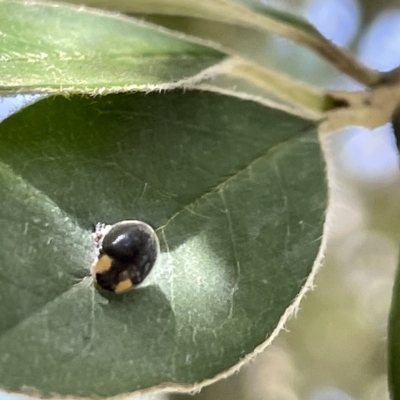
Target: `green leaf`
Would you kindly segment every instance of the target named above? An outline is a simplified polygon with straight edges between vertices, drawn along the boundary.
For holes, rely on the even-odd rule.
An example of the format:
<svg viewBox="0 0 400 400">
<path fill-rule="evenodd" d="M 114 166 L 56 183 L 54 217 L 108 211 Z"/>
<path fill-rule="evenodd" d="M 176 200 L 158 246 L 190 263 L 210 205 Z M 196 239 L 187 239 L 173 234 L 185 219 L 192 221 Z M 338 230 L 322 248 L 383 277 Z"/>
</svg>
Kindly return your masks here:
<svg viewBox="0 0 400 400">
<path fill-rule="evenodd" d="M 103 97 L 50 97 L 26 108 L 0 124 L 0 217 L 2 224 L 0 235 L 0 387 L 10 391 L 89 397 L 108 397 L 156 386 L 191 385 L 208 380 L 236 364 L 281 328 L 295 299 L 302 293 L 320 246 L 327 196 L 324 165 L 314 123 L 253 102 L 209 92 L 176 91 L 110 95 Z M 89 266 L 95 256 L 90 227 L 96 222 L 114 223 L 126 219 L 140 219 L 152 225 L 160 237 L 162 255 L 142 287 L 122 295 L 107 295 L 96 291 L 89 276 Z"/>
<path fill-rule="evenodd" d="M 298 80 L 324 87 L 328 81 L 337 76 L 337 70 L 328 62 L 306 48 L 291 42 L 282 42 L 268 32 L 232 24 L 187 17 L 173 17 L 168 15 L 148 14 L 133 14 L 139 18 L 143 19 L 150 23 L 158 25 L 173 31 L 177 31 L 191 37 L 196 37 L 220 47 L 228 54 L 250 60 L 265 68 L 267 73 L 279 73 L 291 76 Z M 274 80 L 267 80 L 266 84 L 273 84 Z M 295 63 L 287 62 L 294 59 L 299 61 Z M 286 51 L 280 51 L 283 43 Z"/>
<path fill-rule="evenodd" d="M 309 23 L 303 18 L 279 9 L 253 2 L 253 4 L 240 4 L 240 2 L 233 0 L 204 0 L 200 2 L 195 0 L 136 0 L 133 2 L 128 2 L 124 0 L 68 0 L 69 3 L 84 4 L 96 7 L 118 10 L 127 13 L 144 13 L 164 15 L 195 17 L 224 22 L 237 24 L 247 22 L 246 25 L 257 26 L 258 21 L 251 22 L 248 18 L 252 9 L 270 18 L 270 25 L 264 28 L 272 30 L 281 30 L 283 34 L 287 31 L 288 36 L 291 27 L 318 37 L 322 37 L 318 30 Z"/>
<path fill-rule="evenodd" d="M 388 381 L 390 394 L 392 400 L 396 400 L 400 399 L 400 270 L 398 267 L 392 294 L 392 302 L 389 316 L 388 333 Z"/>
<path fill-rule="evenodd" d="M 266 5 L 248 7 L 233 0 L 138 0 L 132 1 L 120 0 L 68 0 L 69 2 L 116 10 L 132 14 L 140 13 L 157 15 L 180 16 L 207 20 L 249 28 L 256 31 L 272 33 L 283 37 L 310 49 L 331 63 L 334 67 L 358 81 L 367 85 L 372 86 L 380 81 L 381 77 L 379 72 L 371 69 L 362 64 L 350 53 L 339 48 L 321 34 L 313 26 L 303 19 L 292 14 Z M 221 43 L 226 42 L 227 33 L 223 32 L 219 36 Z M 263 45 L 258 50 L 262 52 Z M 271 57 L 270 53 L 265 56 Z M 212 35 L 217 39 L 217 35 Z"/>
<path fill-rule="evenodd" d="M 0 35 L 2 39 L 0 50 L 0 92 L 64 92 L 105 93 L 138 89 L 147 90 L 153 86 L 176 82 L 193 76 L 222 59 L 223 54 L 204 46 L 188 42 L 169 33 L 124 16 L 65 5 L 56 5 L 2 0 L 0 4 Z"/>
</svg>

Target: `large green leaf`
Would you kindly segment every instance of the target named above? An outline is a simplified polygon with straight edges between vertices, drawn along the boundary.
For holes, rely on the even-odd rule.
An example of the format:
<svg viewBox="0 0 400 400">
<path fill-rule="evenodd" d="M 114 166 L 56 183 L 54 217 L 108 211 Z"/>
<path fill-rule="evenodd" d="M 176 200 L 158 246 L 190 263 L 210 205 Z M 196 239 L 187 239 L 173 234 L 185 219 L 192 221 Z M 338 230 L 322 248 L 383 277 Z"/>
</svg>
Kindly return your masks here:
<svg viewBox="0 0 400 400">
<path fill-rule="evenodd" d="M 12 391 L 28 392 L 32 388 L 44 396 L 52 394 L 89 397 L 106 397 L 159 385 L 178 384 L 189 385 L 209 379 L 231 367 L 265 341 L 287 316 L 285 312 L 302 289 L 310 273 L 320 245 L 326 204 L 326 191 L 324 165 L 314 123 L 253 102 L 202 91 L 170 91 L 162 93 L 109 95 L 104 97 L 52 97 L 41 101 L 8 118 L 0 126 L 0 217 L 2 224 L 0 234 L 0 387 Z M 97 292 L 89 276 L 89 264 L 95 255 L 90 233 L 91 225 L 98 221 L 113 223 L 124 219 L 141 219 L 156 227 L 162 247 L 160 260 L 142 287 L 123 295 L 106 295 Z"/>
<path fill-rule="evenodd" d="M 48 91 L 59 92 L 93 92 L 102 93 L 131 90 L 139 88 L 148 89 L 153 85 L 158 85 L 174 82 L 191 77 L 217 62 L 224 56 L 220 53 L 207 47 L 185 41 L 171 34 L 143 24 L 132 18 L 66 5 L 58 5 L 0 0 L 0 91 L 5 92 L 23 91 L 28 92 Z"/>
</svg>

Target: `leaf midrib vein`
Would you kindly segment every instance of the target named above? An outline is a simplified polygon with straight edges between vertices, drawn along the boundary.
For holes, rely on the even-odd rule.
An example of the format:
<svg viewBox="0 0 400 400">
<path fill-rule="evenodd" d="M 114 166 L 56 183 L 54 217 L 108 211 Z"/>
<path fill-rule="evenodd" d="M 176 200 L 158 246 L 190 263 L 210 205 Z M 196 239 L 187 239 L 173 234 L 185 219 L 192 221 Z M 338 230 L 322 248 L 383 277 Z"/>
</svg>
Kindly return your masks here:
<svg viewBox="0 0 400 400">
<path fill-rule="evenodd" d="M 275 152 L 278 149 L 286 146 L 298 140 L 306 134 L 313 126 L 311 123 L 310 125 L 300 130 L 297 135 L 281 142 L 269 148 L 262 154 L 250 160 L 248 164 L 242 168 L 238 169 L 237 171 L 215 186 L 207 190 L 201 195 L 196 199 L 190 202 L 183 206 L 174 214 L 166 221 L 166 223 L 157 228 L 155 232 L 163 232 L 170 223 L 182 213 L 187 210 L 194 205 L 204 199 L 224 189 L 225 186 L 231 181 L 255 165 L 258 162 L 271 153 Z"/>
</svg>

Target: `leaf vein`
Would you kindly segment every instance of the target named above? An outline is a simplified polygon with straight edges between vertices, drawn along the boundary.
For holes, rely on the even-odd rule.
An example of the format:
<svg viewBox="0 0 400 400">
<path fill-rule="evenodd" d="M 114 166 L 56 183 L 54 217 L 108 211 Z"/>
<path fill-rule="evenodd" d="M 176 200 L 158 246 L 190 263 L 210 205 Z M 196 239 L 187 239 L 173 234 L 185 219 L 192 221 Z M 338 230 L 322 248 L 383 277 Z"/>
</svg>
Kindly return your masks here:
<svg viewBox="0 0 400 400">
<path fill-rule="evenodd" d="M 175 219 L 183 212 L 186 211 L 190 212 L 189 209 L 202 200 L 222 190 L 234 179 L 243 173 L 244 173 L 250 169 L 256 164 L 262 160 L 268 155 L 277 151 L 277 150 L 290 145 L 294 142 L 296 142 L 300 137 L 304 136 L 313 125 L 310 125 L 300 131 L 298 135 L 279 143 L 269 148 L 262 154 L 258 156 L 253 159 L 246 165 L 242 168 L 237 170 L 237 171 L 215 186 L 211 188 L 204 193 L 196 199 L 187 204 L 182 206 L 182 208 L 175 213 L 162 225 L 157 228 L 155 232 L 164 232 L 168 225 Z"/>
</svg>

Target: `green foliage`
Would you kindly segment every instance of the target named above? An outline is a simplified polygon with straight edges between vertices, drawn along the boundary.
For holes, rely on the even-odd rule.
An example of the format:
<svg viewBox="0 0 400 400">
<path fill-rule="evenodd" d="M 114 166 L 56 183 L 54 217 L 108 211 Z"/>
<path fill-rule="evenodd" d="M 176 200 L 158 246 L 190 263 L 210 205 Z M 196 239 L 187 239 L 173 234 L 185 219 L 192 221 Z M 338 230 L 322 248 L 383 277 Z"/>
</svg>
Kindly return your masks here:
<svg viewBox="0 0 400 400">
<path fill-rule="evenodd" d="M 188 42 L 170 34 L 142 24 L 135 20 L 120 15 L 63 6 L 54 6 L 47 4 L 26 3 L 11 1 L 0 1 L 0 26 L 2 34 L 0 59 L 0 92 L 40 91 L 45 92 L 64 92 L 103 93 L 137 89 L 148 89 L 153 85 L 175 82 L 192 76 L 222 59 L 223 55 L 212 49 Z"/>
<path fill-rule="evenodd" d="M 0 93 L 44 93 L 48 95 L 0 123 L 0 261 L 0 389 L 46 396 L 97 398 L 162 387 L 195 389 L 252 357 L 256 348 L 264 348 L 283 326 L 311 284 L 323 253 L 324 221 L 328 200 L 325 168 L 317 133 L 319 120 L 340 122 L 340 107 L 344 108 L 346 123 L 356 125 L 356 114 L 382 120 L 381 109 L 369 98 L 319 91 L 268 67 L 255 56 L 250 63 L 242 46 L 223 40 L 225 26 L 248 33 L 262 48 L 265 32 L 278 34 L 316 52 L 344 73 L 375 89 L 383 82 L 392 83 L 328 41 L 305 21 L 270 7 L 251 8 L 229 0 L 149 0 L 121 1 L 87 0 L 83 3 L 128 13 L 145 14 L 180 33 L 142 22 L 126 15 L 63 4 L 0 0 Z M 128 219 L 144 220 L 155 228 L 161 242 L 161 253 L 156 266 L 143 285 L 121 296 L 96 290 L 88 268 L 98 254 L 90 230 L 95 222 L 113 223 Z M 392 307 L 391 374 L 395 386 L 397 373 L 397 300 Z M 219 26 L 211 36 L 206 33 L 186 28 L 192 18 Z M 246 92 L 238 94 L 226 89 L 229 82 L 236 82 Z M 240 53 L 244 58 L 226 58 Z M 328 114 L 326 108 L 338 111 Z"/>
<path fill-rule="evenodd" d="M 6 120 L 0 127 L 1 191 L 3 229 L 0 234 L 2 267 L 0 278 L 1 335 L 0 340 L 0 374 L 2 387 L 19 392 L 23 385 L 35 388 L 45 395 L 52 393 L 76 396 L 111 396 L 169 382 L 189 384 L 209 378 L 233 365 L 259 345 L 271 334 L 307 279 L 319 247 L 326 201 L 324 170 L 314 124 L 297 117 L 247 101 L 200 91 L 170 91 L 165 93 L 113 95 L 92 99 L 83 97 L 51 98 L 38 102 Z M 98 294 L 87 274 L 94 251 L 89 228 L 96 221 L 113 223 L 124 219 L 141 219 L 154 226 L 161 238 L 162 254 L 159 263 L 143 287 L 123 296 Z"/>
</svg>

